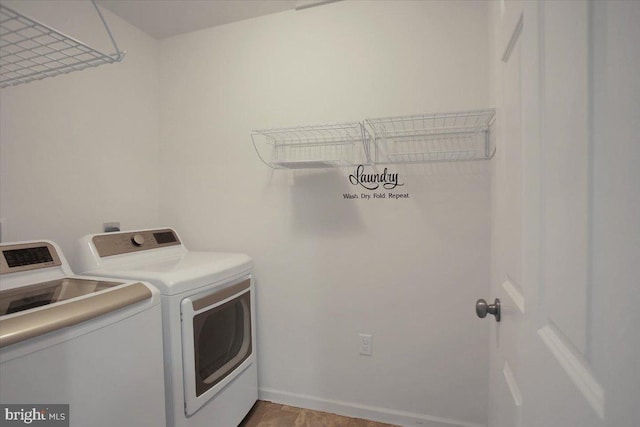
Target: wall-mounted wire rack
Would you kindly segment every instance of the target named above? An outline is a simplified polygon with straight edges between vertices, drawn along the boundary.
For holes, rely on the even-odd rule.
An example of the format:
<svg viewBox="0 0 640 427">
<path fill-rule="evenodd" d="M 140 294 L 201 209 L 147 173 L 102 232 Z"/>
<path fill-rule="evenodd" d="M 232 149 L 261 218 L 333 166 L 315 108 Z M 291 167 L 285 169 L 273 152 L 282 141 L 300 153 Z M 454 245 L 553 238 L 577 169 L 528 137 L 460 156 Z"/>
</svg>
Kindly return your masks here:
<svg viewBox="0 0 640 427">
<path fill-rule="evenodd" d="M 484 160 L 492 158 L 495 152 L 495 134 L 492 130 L 494 123 L 495 110 L 488 109 L 461 112 L 404 116 L 373 119 L 366 119 L 362 122 L 351 122 L 342 124 L 319 126 L 306 126 L 276 129 L 254 130 L 251 136 L 255 150 L 262 161 L 272 168 L 289 169 L 341 167 L 363 164 L 393 164 Z"/>
<path fill-rule="evenodd" d="M 0 84 L 2 88 L 71 72 L 110 63 L 119 62 L 123 59 L 125 52 L 119 50 L 106 22 L 94 0 L 91 0 L 103 24 L 115 50 L 114 54 L 105 54 L 71 37 L 0 4 Z"/>
<path fill-rule="evenodd" d="M 256 130 L 251 133 L 252 141 L 257 154 L 264 163 L 273 168 L 280 169 L 324 168 L 348 166 L 369 163 L 369 136 L 361 122 L 350 122 L 338 124 L 313 126 L 304 126 L 287 128 Z"/>
<path fill-rule="evenodd" d="M 449 113 L 406 116 L 372 119 L 366 119 L 364 123 L 372 137 L 372 160 L 373 164 L 442 162 L 490 159 L 495 152 L 491 130 L 495 113 L 493 109 Z"/>
</svg>

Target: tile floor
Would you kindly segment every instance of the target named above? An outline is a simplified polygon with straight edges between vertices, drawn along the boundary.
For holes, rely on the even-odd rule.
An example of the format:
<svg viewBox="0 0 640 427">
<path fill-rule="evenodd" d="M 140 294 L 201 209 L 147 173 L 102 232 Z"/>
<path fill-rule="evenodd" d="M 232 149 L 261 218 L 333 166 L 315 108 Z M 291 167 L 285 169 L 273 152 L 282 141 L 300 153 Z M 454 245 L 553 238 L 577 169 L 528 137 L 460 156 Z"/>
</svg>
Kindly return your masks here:
<svg viewBox="0 0 640 427">
<path fill-rule="evenodd" d="M 258 401 L 239 427 L 393 427 L 392 425 L 359 419 L 346 417 L 322 412 L 299 408 L 263 401 Z"/>
</svg>

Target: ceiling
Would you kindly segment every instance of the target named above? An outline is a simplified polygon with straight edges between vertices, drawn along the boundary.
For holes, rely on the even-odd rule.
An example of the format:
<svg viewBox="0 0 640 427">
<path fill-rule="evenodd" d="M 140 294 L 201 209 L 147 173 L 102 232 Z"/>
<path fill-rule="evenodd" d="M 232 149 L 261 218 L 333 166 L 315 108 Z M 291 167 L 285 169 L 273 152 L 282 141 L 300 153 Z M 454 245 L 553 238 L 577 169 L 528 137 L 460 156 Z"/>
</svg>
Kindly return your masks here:
<svg viewBox="0 0 640 427">
<path fill-rule="evenodd" d="M 125 0 L 97 0 L 97 3 L 153 37 L 159 39 L 197 30 L 288 10 L 308 8 L 338 0 Z"/>
</svg>

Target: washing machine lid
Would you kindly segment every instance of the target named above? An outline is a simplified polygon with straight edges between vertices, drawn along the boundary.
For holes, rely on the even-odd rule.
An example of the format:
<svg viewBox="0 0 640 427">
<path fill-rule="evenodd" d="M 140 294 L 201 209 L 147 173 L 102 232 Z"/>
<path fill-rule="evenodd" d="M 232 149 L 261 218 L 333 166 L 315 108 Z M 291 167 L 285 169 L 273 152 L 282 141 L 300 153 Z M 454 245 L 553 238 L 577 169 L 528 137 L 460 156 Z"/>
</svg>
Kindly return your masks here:
<svg viewBox="0 0 640 427">
<path fill-rule="evenodd" d="M 73 274 L 60 248 L 53 241 L 44 240 L 0 244 L 0 348 L 72 326 L 112 313 L 120 312 L 127 306 L 135 310 L 142 310 L 160 304 L 159 292 L 149 285 L 138 282 L 108 278 L 78 276 Z"/>
<path fill-rule="evenodd" d="M 217 283 L 242 274 L 248 274 L 252 269 L 252 259 L 245 254 L 230 253 L 187 251 L 186 252 L 169 254 L 163 253 L 140 255 L 119 255 L 117 259 L 111 259 L 98 269 L 85 272 L 86 274 L 134 280 L 141 280 L 150 282 L 164 295 L 174 295 Z"/>
<path fill-rule="evenodd" d="M 122 309 L 144 301 L 152 301 L 154 292 L 143 283 L 125 283 L 69 278 L 62 279 L 8 290 L 0 292 L 0 348 L 85 322 Z"/>
<path fill-rule="evenodd" d="M 81 279 L 73 277 L 65 277 L 63 278 L 7 290 L 0 291 L 0 316 L 3 316 L 75 298 L 87 295 L 117 286 L 122 284 L 122 282 L 113 282 L 98 280 Z"/>
</svg>

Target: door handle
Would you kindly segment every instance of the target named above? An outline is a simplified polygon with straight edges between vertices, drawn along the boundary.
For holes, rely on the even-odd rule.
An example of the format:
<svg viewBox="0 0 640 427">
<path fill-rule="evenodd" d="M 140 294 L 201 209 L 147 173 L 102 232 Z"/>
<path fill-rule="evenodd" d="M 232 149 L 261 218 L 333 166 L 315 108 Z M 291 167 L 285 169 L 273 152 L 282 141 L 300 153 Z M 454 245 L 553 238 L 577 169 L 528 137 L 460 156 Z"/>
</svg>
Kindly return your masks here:
<svg viewBox="0 0 640 427">
<path fill-rule="evenodd" d="M 489 304 L 483 299 L 479 299 L 476 303 L 476 313 L 479 318 L 485 318 L 489 314 L 494 315 L 497 322 L 500 322 L 501 318 L 501 305 L 500 301 L 497 297 L 493 304 Z"/>
</svg>

